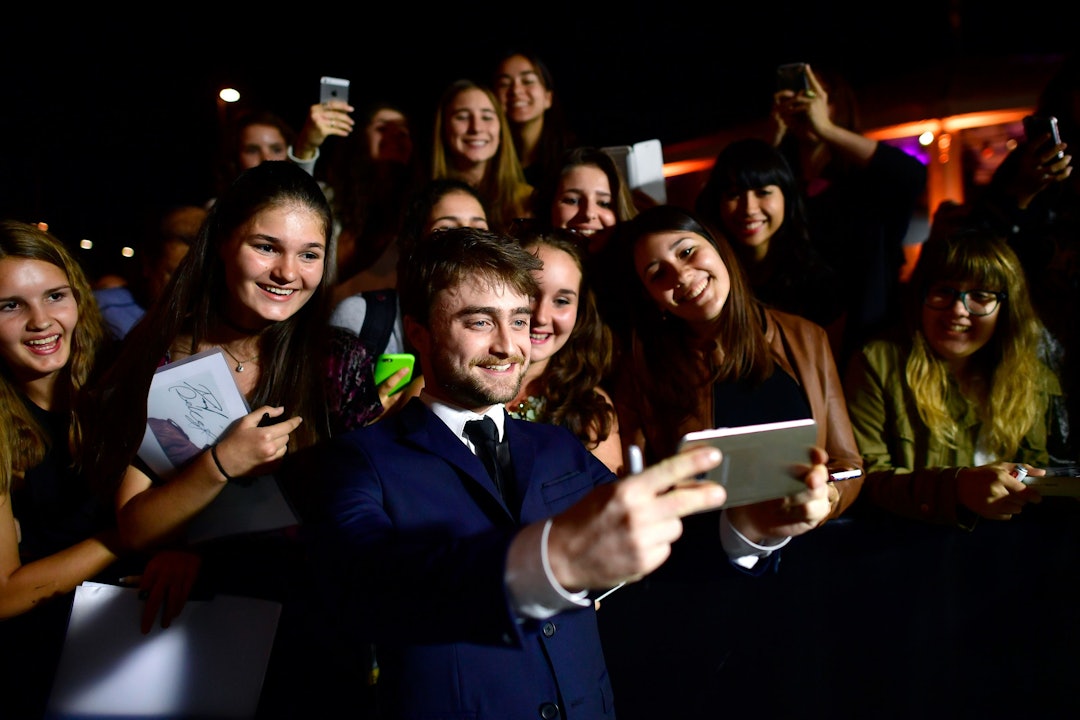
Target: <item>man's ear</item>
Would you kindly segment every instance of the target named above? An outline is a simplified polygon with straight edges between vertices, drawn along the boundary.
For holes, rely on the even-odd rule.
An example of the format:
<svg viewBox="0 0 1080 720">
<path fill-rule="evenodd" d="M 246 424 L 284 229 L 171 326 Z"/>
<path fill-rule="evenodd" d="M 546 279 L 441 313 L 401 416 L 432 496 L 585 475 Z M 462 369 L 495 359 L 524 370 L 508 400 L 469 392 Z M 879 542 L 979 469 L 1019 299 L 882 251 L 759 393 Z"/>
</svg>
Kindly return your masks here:
<svg viewBox="0 0 1080 720">
<path fill-rule="evenodd" d="M 428 357 L 430 353 L 430 332 L 427 327 L 417 322 L 413 317 L 407 315 L 403 317 L 403 327 L 407 341 L 416 351 L 421 357 L 421 359 Z"/>
</svg>

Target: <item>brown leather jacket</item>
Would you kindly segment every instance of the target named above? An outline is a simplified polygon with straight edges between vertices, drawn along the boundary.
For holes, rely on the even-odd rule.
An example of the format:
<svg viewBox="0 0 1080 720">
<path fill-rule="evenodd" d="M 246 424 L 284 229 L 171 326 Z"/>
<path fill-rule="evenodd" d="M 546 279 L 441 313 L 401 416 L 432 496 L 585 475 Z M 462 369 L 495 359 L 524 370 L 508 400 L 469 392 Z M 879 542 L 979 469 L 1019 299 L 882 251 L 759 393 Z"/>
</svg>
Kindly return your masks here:
<svg viewBox="0 0 1080 720">
<path fill-rule="evenodd" d="M 828 452 L 830 470 L 862 468 L 863 462 L 851 427 L 842 386 L 826 332 L 819 325 L 798 316 L 767 308 L 765 312 L 765 334 L 776 362 L 799 383 L 807 397 L 813 417 L 817 422 L 817 445 Z M 698 405 L 694 416 L 676 424 L 655 418 L 633 374 L 642 367 L 636 356 L 624 364 L 615 385 L 614 400 L 619 419 L 620 433 L 625 447 L 635 443 L 644 448 L 646 456 L 652 463 L 676 452 L 677 440 L 685 433 L 713 427 L 713 392 L 698 392 Z M 836 483 L 839 498 L 828 519 L 838 517 L 852 504 L 864 483 L 861 477 Z M 702 363 L 707 360 L 703 352 Z"/>
</svg>

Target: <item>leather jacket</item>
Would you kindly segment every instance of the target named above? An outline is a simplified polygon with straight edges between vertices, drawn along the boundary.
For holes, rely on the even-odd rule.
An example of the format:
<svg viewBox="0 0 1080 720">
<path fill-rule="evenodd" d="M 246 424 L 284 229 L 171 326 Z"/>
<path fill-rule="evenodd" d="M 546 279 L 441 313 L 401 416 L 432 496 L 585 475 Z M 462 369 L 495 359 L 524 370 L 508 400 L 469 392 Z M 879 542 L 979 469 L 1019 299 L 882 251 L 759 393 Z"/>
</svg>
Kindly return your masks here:
<svg viewBox="0 0 1080 720">
<path fill-rule="evenodd" d="M 764 328 L 775 362 L 796 380 L 805 393 L 813 417 L 817 423 L 817 445 L 828 452 L 830 470 L 863 468 L 863 461 L 855 440 L 838 371 L 826 332 L 818 325 L 802 317 L 767 308 L 764 312 Z M 640 364 L 632 361 L 624 364 L 622 376 L 616 386 L 616 404 L 624 445 L 635 442 L 646 449 L 646 456 L 652 462 L 675 453 L 678 439 L 685 433 L 713 427 L 713 392 L 697 392 L 698 405 L 692 416 L 675 424 L 653 416 L 648 402 L 632 376 Z M 838 517 L 855 501 L 864 480 L 860 477 L 836 483 L 839 499 L 828 518 Z M 706 355 L 703 351 L 700 359 L 706 363 Z"/>
</svg>

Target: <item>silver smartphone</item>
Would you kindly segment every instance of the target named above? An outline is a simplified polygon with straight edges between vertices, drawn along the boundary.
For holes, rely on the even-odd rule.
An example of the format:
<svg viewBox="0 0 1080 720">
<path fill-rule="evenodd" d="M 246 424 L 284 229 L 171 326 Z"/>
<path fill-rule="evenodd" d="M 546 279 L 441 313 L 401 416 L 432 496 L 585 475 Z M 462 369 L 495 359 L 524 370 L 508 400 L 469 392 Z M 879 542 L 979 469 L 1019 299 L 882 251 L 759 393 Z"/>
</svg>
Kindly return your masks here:
<svg viewBox="0 0 1080 720">
<path fill-rule="evenodd" d="M 721 464 L 699 479 L 716 482 L 724 486 L 727 492 L 727 499 L 723 507 L 734 507 L 794 495 L 806 489 L 806 485 L 802 478 L 811 466 L 809 453 L 817 440 L 817 424 L 812 418 L 799 420 L 700 431 L 684 434 L 679 447 L 707 444 L 718 448 L 722 454 Z"/>
<path fill-rule="evenodd" d="M 350 82 L 348 79 L 326 76 L 320 77 L 320 103 L 324 104 L 331 100 L 340 100 L 348 103 L 349 88 Z"/>
</svg>

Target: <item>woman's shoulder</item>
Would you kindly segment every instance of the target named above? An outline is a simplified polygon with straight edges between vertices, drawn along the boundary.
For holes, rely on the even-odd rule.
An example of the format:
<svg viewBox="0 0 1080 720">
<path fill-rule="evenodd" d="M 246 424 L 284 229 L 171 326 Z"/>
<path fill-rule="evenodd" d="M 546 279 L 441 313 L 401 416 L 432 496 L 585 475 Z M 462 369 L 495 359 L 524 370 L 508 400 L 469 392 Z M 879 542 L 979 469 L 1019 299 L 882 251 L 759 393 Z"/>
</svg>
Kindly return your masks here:
<svg viewBox="0 0 1080 720">
<path fill-rule="evenodd" d="M 898 367 L 907 359 L 907 347 L 899 338 L 891 336 L 884 336 L 868 340 L 855 355 L 867 365 L 879 368 L 887 367 L 889 368 Z"/>
<path fill-rule="evenodd" d="M 781 328 L 786 335 L 802 338 L 815 342 L 824 337 L 827 343 L 827 333 L 821 325 L 805 317 L 770 307 L 765 309 L 766 325 L 766 334 L 770 337 L 775 332 L 775 328 Z"/>
</svg>

